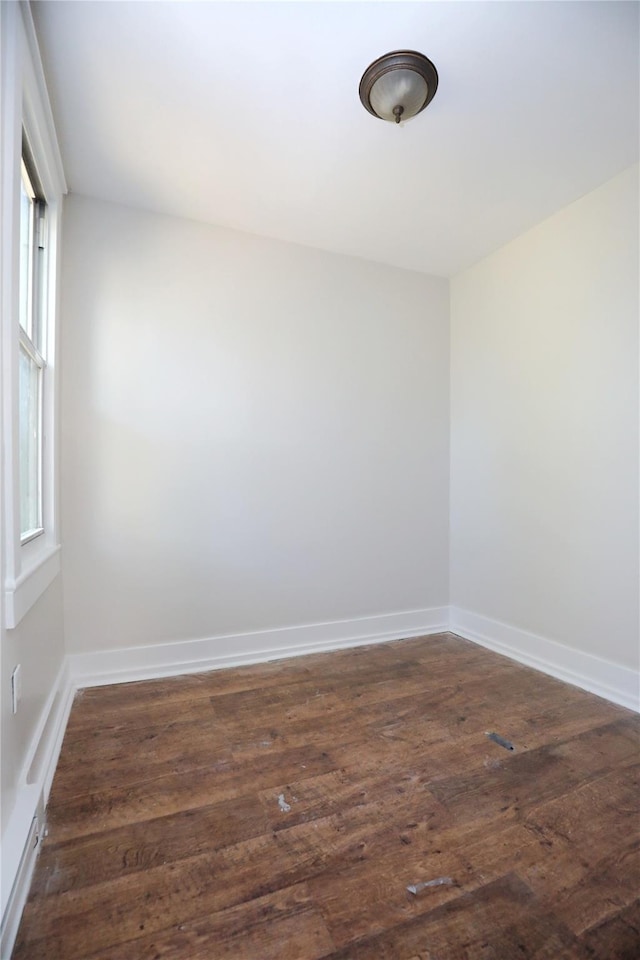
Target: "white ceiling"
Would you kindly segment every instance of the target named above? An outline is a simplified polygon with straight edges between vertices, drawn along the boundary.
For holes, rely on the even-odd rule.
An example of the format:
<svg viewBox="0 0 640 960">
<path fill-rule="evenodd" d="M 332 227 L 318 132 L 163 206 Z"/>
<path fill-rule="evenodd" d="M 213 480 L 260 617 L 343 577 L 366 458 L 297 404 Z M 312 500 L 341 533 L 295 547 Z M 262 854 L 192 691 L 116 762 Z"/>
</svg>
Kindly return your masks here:
<svg viewBox="0 0 640 960">
<path fill-rule="evenodd" d="M 63 2 L 33 3 L 70 191 L 440 275 L 450 275 L 474 262 L 638 160 L 638 3 L 632 2 L 263 2 Z M 436 98 L 423 114 L 399 127 L 371 117 L 358 102 L 358 82 L 369 61 L 398 47 L 421 50 L 435 62 L 441 79 Z"/>
</svg>

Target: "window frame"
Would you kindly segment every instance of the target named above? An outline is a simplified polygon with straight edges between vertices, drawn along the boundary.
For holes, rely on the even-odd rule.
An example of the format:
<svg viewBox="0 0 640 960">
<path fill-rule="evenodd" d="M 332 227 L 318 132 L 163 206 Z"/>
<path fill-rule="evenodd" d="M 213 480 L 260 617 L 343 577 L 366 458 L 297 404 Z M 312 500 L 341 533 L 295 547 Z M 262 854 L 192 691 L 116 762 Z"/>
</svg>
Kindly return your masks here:
<svg viewBox="0 0 640 960">
<path fill-rule="evenodd" d="M 37 369 L 36 420 L 36 524 L 28 529 L 23 529 L 22 518 L 22 500 L 20 500 L 20 542 L 22 546 L 45 533 L 45 515 L 43 499 L 44 475 L 44 385 L 47 363 L 44 351 L 48 321 L 45 290 L 47 267 L 46 234 L 46 204 L 35 165 L 31 156 L 24 136 L 21 163 L 21 180 L 27 185 L 30 204 L 28 239 L 28 261 L 26 283 L 27 300 L 26 307 L 26 325 L 21 321 L 22 303 L 20 303 L 18 333 L 19 364 L 22 351 Z M 19 296 L 23 291 L 23 278 L 21 269 L 19 283 Z M 22 497 L 22 474 L 20 474 L 20 493 Z M 21 472 L 23 464 L 19 453 L 19 467 Z M 22 222 L 20 222 L 20 239 L 22 245 Z"/>
<path fill-rule="evenodd" d="M 2 476 L 4 489 L 2 497 L 4 626 L 10 630 L 17 625 L 60 572 L 58 452 L 57 328 L 59 292 L 61 223 L 63 197 L 67 190 L 31 12 L 27 4 L 2 4 L 3 33 L 16 39 L 9 49 L 12 57 L 2 58 L 2 142 L 0 192 L 2 258 L 0 263 L 2 294 L 0 302 L 2 373 Z M 21 537 L 20 509 L 19 400 L 19 362 L 21 345 L 25 346 L 20 324 L 20 188 L 23 150 L 36 174 L 35 192 L 46 204 L 46 246 L 40 286 L 41 307 L 47 318 L 40 343 L 31 343 L 43 361 L 41 377 L 41 478 L 42 528 L 29 537 Z"/>
</svg>

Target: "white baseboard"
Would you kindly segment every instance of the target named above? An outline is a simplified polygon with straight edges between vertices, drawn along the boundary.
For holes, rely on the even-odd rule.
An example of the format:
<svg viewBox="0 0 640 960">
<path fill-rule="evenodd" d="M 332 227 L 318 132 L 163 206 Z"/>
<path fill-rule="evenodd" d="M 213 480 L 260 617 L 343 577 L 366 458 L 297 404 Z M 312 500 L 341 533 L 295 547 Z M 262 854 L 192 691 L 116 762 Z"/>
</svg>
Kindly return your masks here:
<svg viewBox="0 0 640 960">
<path fill-rule="evenodd" d="M 70 674 L 75 688 L 158 678 L 253 663 L 440 632 L 448 630 L 449 608 L 445 606 L 371 617 L 311 624 L 301 626 L 183 641 L 68 655 Z"/>
<path fill-rule="evenodd" d="M 2 919 L 0 938 L 0 959 L 7 960 L 11 955 L 21 916 L 27 897 L 44 825 L 45 810 L 63 739 L 75 689 L 72 684 L 66 659 L 61 667 L 42 711 L 31 741 L 19 779 L 14 806 L 3 837 L 1 897 Z M 34 836 L 34 818 L 37 818 L 38 828 Z"/>
<path fill-rule="evenodd" d="M 631 669 L 532 633 L 454 606 L 443 606 L 356 619 L 326 622 L 293 627 L 68 655 L 67 659 L 72 687 L 77 688 L 148 679 L 198 672 L 392 640 L 450 631 L 522 663 L 640 713 L 639 675 Z"/>
<path fill-rule="evenodd" d="M 451 606 L 449 628 L 451 632 L 559 679 L 640 713 L 640 678 L 636 671 L 596 656 L 472 612 Z"/>
</svg>

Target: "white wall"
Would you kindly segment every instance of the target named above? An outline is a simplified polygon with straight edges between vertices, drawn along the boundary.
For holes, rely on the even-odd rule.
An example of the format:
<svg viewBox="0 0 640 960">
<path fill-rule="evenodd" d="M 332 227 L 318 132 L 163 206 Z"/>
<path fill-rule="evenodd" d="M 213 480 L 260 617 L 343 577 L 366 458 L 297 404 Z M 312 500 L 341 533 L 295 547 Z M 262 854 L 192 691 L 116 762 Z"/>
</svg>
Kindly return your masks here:
<svg viewBox="0 0 640 960">
<path fill-rule="evenodd" d="M 62 467 L 65 618 L 67 649 L 72 653 L 383 614 L 446 605 L 448 596 L 449 345 L 448 282 L 393 268 L 73 196 L 65 208 L 63 276 L 63 435 Z"/>
<path fill-rule="evenodd" d="M 637 667 L 639 650 L 638 477 L 638 170 L 634 167 L 565 209 L 451 281 L 451 599 L 452 605 L 629 667 Z"/>
</svg>

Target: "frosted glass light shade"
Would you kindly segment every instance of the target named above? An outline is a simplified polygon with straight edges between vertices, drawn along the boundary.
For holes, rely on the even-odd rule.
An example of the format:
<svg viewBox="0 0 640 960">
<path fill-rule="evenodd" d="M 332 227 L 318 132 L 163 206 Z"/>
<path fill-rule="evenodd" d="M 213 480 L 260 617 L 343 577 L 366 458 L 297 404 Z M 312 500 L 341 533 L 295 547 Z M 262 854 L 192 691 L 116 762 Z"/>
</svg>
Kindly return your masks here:
<svg viewBox="0 0 640 960">
<path fill-rule="evenodd" d="M 396 69 L 385 74 L 373 83 L 369 96 L 370 102 L 377 116 L 383 119 L 396 122 L 395 107 L 402 107 L 401 118 L 405 120 L 415 116 L 424 106 L 428 93 L 428 87 L 424 78 L 412 70 L 406 69 Z"/>
<path fill-rule="evenodd" d="M 423 55 L 414 51 L 396 51 L 379 58 L 370 65 L 364 73 L 360 83 L 360 99 L 367 110 L 375 116 L 391 122 L 409 119 L 424 109 L 435 95 L 438 83 L 438 76 L 435 65 Z"/>
</svg>

